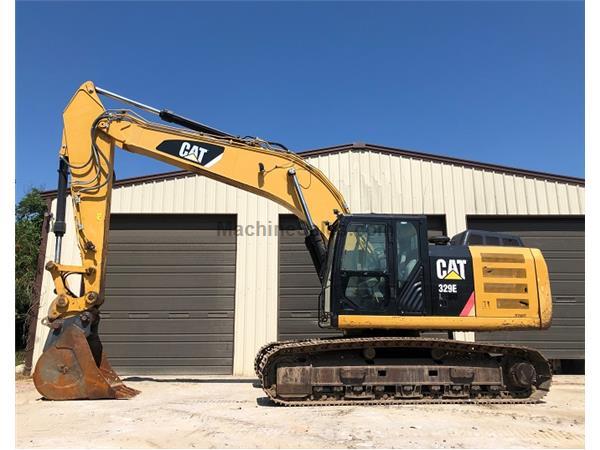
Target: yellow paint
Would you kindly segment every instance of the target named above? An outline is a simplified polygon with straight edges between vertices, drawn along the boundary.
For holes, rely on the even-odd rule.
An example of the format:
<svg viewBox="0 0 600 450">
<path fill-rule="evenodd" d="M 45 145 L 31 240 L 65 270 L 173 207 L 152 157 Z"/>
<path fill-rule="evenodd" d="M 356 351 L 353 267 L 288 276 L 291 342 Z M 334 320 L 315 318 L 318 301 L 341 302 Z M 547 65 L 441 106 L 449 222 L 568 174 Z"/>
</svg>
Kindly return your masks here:
<svg viewBox="0 0 600 450">
<path fill-rule="evenodd" d="M 298 199 L 292 186 L 288 174 L 290 167 L 295 169 L 313 220 L 327 239 L 329 235 L 327 224 L 336 221 L 335 210 L 345 214 L 349 211 L 341 194 L 322 172 L 292 152 L 276 151 L 230 139 L 218 138 L 172 127 L 163 126 L 127 117 L 122 120 L 112 121 L 107 130 L 107 137 L 119 147 L 135 153 L 139 153 L 164 162 L 199 174 L 273 200 L 289 210 L 302 220 L 305 219 Z M 225 150 L 220 160 L 209 168 L 191 161 L 157 151 L 156 147 L 164 140 L 179 140 L 192 139 L 196 141 L 223 146 Z M 259 163 L 265 168 L 263 173 L 259 172 Z"/>
<path fill-rule="evenodd" d="M 393 329 L 440 330 L 481 331 L 488 331 L 514 329 L 531 329 L 540 327 L 540 321 L 538 317 L 514 318 L 475 317 L 419 316 L 381 316 L 359 315 L 339 315 L 338 320 L 338 328 L 343 329 Z"/>
<path fill-rule="evenodd" d="M 455 271 L 453 270 L 444 277 L 445 280 L 462 280 L 462 279 L 459 274 Z"/>
<path fill-rule="evenodd" d="M 519 320 L 525 318 L 535 319 L 539 321 L 539 308 L 537 282 L 534 258 L 530 249 L 518 247 L 482 246 L 470 246 L 469 249 L 472 256 L 476 310 L 478 317 L 503 318 L 514 318 Z M 512 304 L 519 307 L 513 308 L 505 307 Z"/>
<path fill-rule="evenodd" d="M 532 248 L 531 251 L 535 261 L 538 288 L 539 308 L 539 312 L 542 329 L 546 329 L 551 326 L 553 308 L 552 299 L 549 276 L 547 265 L 540 250 Z"/>
<path fill-rule="evenodd" d="M 148 122 L 129 112 L 114 113 L 109 117 L 98 120 L 106 111 L 97 94 L 93 83 L 88 81 L 77 90 L 63 113 L 63 137 L 60 155 L 68 159 L 71 166 L 71 196 L 73 200 L 75 225 L 78 231 L 78 244 L 82 259 L 82 266 L 73 272 L 82 273 L 83 284 L 81 292 L 72 294 L 66 289 L 62 278 L 68 271 L 59 265 L 52 270 L 57 297 L 49 306 L 49 319 L 65 317 L 102 304 L 106 259 L 106 241 L 108 230 L 114 165 L 114 146 L 153 158 L 276 201 L 301 219 L 306 220 L 288 174 L 290 167 L 295 169 L 313 220 L 326 239 L 329 235 L 328 224 L 336 220 L 335 210 L 343 214 L 349 212 L 342 196 L 324 174 L 294 153 L 265 148 L 260 141 L 244 141 L 233 138 L 223 138 Z M 217 163 L 209 167 L 157 151 L 157 146 L 165 140 L 187 140 L 224 147 L 223 155 Z M 98 163 L 92 157 L 92 141 L 97 145 Z M 90 304 L 86 302 L 88 295 L 98 294 L 97 300 Z M 67 298 L 67 306 L 59 307 L 57 303 Z"/>
<path fill-rule="evenodd" d="M 104 158 L 100 157 L 97 164 L 90 164 L 92 141 L 91 131 L 93 123 L 105 110 L 97 95 L 92 82 L 85 82 L 76 92 L 63 113 L 63 141 L 59 154 L 69 159 L 71 166 L 71 195 L 74 202 L 74 217 L 77 230 L 77 236 L 82 262 L 82 268 L 94 268 L 82 275 L 83 286 L 80 295 L 73 295 L 65 288 L 64 283 L 58 281 L 60 276 L 53 274 L 57 297 L 49 307 L 49 319 L 69 316 L 89 308 L 85 301 L 85 294 L 101 292 L 106 262 L 106 241 L 109 222 L 92 220 L 99 216 L 103 217 L 110 209 L 110 200 L 113 178 L 114 142 L 101 135 L 96 135 L 95 142 L 99 152 Z M 68 300 L 67 307 L 59 307 L 56 302 L 62 296 Z M 58 265 L 58 274 L 66 274 L 70 270 L 65 270 Z M 100 305 L 104 299 L 100 296 L 95 304 Z M 94 248 L 85 245 L 89 242 L 93 243 Z"/>
</svg>

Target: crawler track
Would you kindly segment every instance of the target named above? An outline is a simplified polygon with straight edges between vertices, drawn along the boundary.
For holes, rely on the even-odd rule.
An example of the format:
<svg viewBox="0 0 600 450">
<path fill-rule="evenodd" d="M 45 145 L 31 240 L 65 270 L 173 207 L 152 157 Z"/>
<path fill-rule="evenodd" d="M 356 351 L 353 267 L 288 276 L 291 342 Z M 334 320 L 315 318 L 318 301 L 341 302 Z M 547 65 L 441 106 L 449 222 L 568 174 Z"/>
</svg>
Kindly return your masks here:
<svg viewBox="0 0 600 450">
<path fill-rule="evenodd" d="M 487 344 L 427 338 L 381 337 L 342 338 L 331 338 L 275 342 L 260 348 L 255 361 L 255 368 L 267 396 L 276 404 L 288 406 L 419 404 L 467 403 L 476 404 L 509 403 L 537 403 L 545 396 L 551 386 L 551 371 L 549 363 L 538 351 L 520 346 Z"/>
</svg>

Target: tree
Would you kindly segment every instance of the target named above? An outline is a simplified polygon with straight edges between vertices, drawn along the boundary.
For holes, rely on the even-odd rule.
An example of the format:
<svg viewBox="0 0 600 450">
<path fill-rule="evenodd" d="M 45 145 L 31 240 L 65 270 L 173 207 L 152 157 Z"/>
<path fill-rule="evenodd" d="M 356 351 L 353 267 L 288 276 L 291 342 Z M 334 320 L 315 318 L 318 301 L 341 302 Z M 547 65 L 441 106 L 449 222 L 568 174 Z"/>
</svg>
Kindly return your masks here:
<svg viewBox="0 0 600 450">
<path fill-rule="evenodd" d="M 17 330 L 22 329 L 29 307 L 34 303 L 33 294 L 42 229 L 46 208 L 46 203 L 40 194 L 40 189 L 32 188 L 16 205 L 15 217 L 16 221 L 15 226 L 15 315 Z M 21 342 L 21 346 L 25 343 Z"/>
</svg>

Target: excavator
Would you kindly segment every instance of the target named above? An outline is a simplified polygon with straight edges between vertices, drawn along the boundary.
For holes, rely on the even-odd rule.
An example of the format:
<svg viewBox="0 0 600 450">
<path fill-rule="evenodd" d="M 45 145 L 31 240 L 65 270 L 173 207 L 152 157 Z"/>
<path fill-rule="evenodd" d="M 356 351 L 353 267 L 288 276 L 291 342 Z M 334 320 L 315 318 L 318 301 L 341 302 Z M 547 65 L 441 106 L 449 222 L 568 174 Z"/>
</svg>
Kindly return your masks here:
<svg viewBox="0 0 600 450">
<path fill-rule="evenodd" d="M 254 137 L 238 137 L 170 111 L 149 106 L 99 87 L 88 81 L 81 85 L 64 110 L 62 144 L 59 153 L 57 203 L 53 231 L 57 237 L 54 258 L 45 265 L 54 282 L 56 296 L 42 322 L 51 329 L 32 378 L 39 393 L 48 400 L 100 399 L 129 399 L 140 392 L 125 385 L 111 366 L 98 334 L 104 291 L 115 148 L 146 156 L 276 201 L 299 218 L 305 233 L 305 243 L 322 286 L 316 303 L 319 327 L 343 332 L 329 337 L 271 342 L 260 349 L 255 360 L 255 371 L 268 398 L 276 404 L 291 406 L 438 403 L 536 403 L 549 391 L 552 379 L 550 364 L 539 351 L 524 346 L 431 338 L 422 334 L 427 331 L 543 330 L 551 326 L 552 302 L 547 265 L 539 249 L 524 247 L 519 237 L 469 229 L 451 239 L 439 235 L 428 240 L 425 215 L 352 214 L 340 192 L 323 173 L 281 144 Z M 65 214 L 67 200 L 73 203 L 75 231 L 82 264 L 61 264 L 61 247 L 66 228 Z M 100 96 L 123 103 L 128 109 L 104 109 Z M 130 107 L 158 116 L 162 122 L 150 122 Z M 495 245 L 480 245 L 486 233 L 495 236 Z M 81 279 L 68 282 L 74 274 Z"/>
</svg>

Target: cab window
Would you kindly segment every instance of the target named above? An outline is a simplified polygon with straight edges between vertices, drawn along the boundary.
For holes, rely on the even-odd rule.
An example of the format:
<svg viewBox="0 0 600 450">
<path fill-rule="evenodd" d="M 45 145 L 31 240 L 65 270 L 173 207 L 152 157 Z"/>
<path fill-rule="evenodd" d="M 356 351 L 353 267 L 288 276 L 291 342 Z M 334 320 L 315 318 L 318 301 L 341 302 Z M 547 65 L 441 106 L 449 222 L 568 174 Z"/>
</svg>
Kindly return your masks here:
<svg viewBox="0 0 600 450">
<path fill-rule="evenodd" d="M 397 277 L 398 287 L 402 288 L 408 279 L 412 272 L 420 267 L 419 242 L 418 235 L 418 231 L 412 222 L 400 221 L 396 225 L 397 266 Z"/>
<path fill-rule="evenodd" d="M 342 270 L 357 271 L 385 271 L 387 267 L 386 226 L 381 224 L 350 224 L 347 230 L 346 238 L 342 258 Z"/>
<path fill-rule="evenodd" d="M 347 228 L 341 261 L 342 286 L 345 298 L 353 309 L 368 310 L 383 309 L 388 300 L 388 278 L 387 269 L 388 259 L 387 228 L 385 224 L 357 223 L 351 223 Z"/>
</svg>

